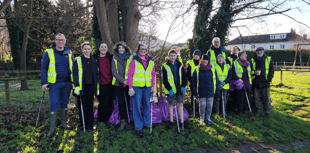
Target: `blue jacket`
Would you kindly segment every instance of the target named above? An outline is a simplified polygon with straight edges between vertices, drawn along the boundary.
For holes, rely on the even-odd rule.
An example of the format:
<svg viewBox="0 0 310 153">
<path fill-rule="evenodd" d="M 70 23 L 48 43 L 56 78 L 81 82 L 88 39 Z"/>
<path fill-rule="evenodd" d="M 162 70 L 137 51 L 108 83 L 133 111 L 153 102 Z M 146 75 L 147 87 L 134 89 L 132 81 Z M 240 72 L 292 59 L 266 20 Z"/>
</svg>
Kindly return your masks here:
<svg viewBox="0 0 310 153">
<path fill-rule="evenodd" d="M 71 76 L 70 78 L 71 72 L 69 67 L 69 63 L 68 54 L 70 54 L 70 50 L 69 47 L 64 47 L 64 51 L 60 51 L 56 50 L 56 45 L 52 45 L 51 47 L 54 51 L 55 60 L 56 72 L 57 76 L 56 77 L 56 83 L 71 82 Z M 42 85 L 47 84 L 47 74 L 50 60 L 47 52 L 45 52 L 43 58 L 41 68 L 41 83 Z M 73 54 L 72 57 L 72 62 L 73 60 Z"/>
<path fill-rule="evenodd" d="M 213 78 L 213 74 L 211 70 L 205 71 L 199 70 L 199 86 L 198 91 L 199 97 L 215 97 L 214 91 Z M 197 73 L 195 70 L 192 77 L 192 81 L 193 93 L 196 94 L 197 94 L 197 90 L 194 89 L 197 89 Z M 216 86 L 216 93 L 220 94 L 220 87 L 219 89 L 220 82 L 218 79 L 216 71 L 215 72 L 217 85 Z"/>
<path fill-rule="evenodd" d="M 99 81 L 99 75 L 98 64 L 97 60 L 93 57 L 91 56 L 93 63 L 93 82 L 95 95 L 98 96 L 97 93 L 97 84 Z M 75 60 L 73 64 L 73 78 L 75 87 L 78 87 L 79 85 L 78 69 L 77 60 Z M 85 86 L 84 87 L 85 71 L 85 66 L 84 57 L 85 59 L 84 55 L 81 55 L 82 58 L 81 58 L 83 70 L 82 84 L 83 84 L 81 91 L 81 93 L 79 94 L 83 95 L 84 88 Z"/>
</svg>

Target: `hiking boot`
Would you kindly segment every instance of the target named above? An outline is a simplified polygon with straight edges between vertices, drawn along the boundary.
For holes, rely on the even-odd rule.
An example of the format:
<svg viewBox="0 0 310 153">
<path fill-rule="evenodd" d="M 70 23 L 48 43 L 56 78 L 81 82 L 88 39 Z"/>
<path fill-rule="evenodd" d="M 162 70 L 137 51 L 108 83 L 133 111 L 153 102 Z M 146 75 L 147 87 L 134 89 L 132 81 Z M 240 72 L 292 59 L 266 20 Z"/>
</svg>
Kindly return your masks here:
<svg viewBox="0 0 310 153">
<path fill-rule="evenodd" d="M 98 126 L 107 126 L 102 122 L 98 122 Z"/>
<path fill-rule="evenodd" d="M 214 124 L 211 119 L 208 119 L 207 121 L 209 125 L 213 125 Z"/>
<path fill-rule="evenodd" d="M 104 124 L 109 128 L 113 126 L 113 125 L 108 122 L 110 121 L 104 122 Z"/>
<path fill-rule="evenodd" d="M 169 122 L 169 129 L 173 129 L 173 125 L 174 127 L 173 123 L 174 122 Z"/>
<path fill-rule="evenodd" d="M 142 137 L 144 136 L 144 134 L 142 130 L 143 129 L 139 130 L 136 130 L 137 134 Z"/>
<path fill-rule="evenodd" d="M 48 134 L 47 135 L 48 137 L 52 137 L 55 131 L 56 126 L 57 112 L 57 111 L 53 112 L 50 112 L 50 118 L 49 116 L 50 122 L 50 130 Z"/>
<path fill-rule="evenodd" d="M 71 128 L 71 127 L 67 125 L 67 108 L 59 108 L 60 117 L 61 121 L 60 127 L 65 129 L 70 130 Z"/>
<path fill-rule="evenodd" d="M 180 125 L 182 125 L 182 129 L 183 131 L 185 127 L 187 129 L 188 129 L 192 128 L 185 122 Z M 183 128 L 183 127 L 184 127 L 184 128 Z"/>
<path fill-rule="evenodd" d="M 126 128 L 127 128 L 128 125 L 127 124 L 125 120 L 124 120 L 120 122 L 122 123 L 121 124 L 118 130 L 120 132 L 124 130 Z"/>
</svg>

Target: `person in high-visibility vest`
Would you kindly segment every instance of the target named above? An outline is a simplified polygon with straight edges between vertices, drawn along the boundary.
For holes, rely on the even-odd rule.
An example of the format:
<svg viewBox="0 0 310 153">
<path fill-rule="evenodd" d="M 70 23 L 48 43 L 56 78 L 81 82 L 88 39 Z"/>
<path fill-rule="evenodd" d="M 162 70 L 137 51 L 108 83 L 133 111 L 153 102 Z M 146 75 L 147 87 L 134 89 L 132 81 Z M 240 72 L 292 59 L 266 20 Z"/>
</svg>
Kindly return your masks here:
<svg viewBox="0 0 310 153">
<path fill-rule="evenodd" d="M 220 87 L 221 91 L 220 92 L 220 96 L 215 98 L 214 103 L 215 101 L 215 113 L 219 115 L 220 110 L 222 111 L 223 106 L 222 101 L 224 101 L 224 110 L 223 114 L 226 116 L 227 116 L 226 111 L 226 106 L 227 102 L 226 97 L 229 90 L 229 84 L 232 77 L 232 73 L 229 64 L 224 63 L 224 56 L 221 54 L 219 54 L 217 58 L 217 63 L 213 65 L 213 66 L 217 73 L 220 83 Z"/>
<path fill-rule="evenodd" d="M 129 69 L 128 76 L 129 94 L 132 98 L 133 102 L 132 110 L 133 108 L 133 114 L 134 128 L 139 135 L 143 135 L 142 129 L 145 127 L 151 128 L 151 124 L 150 105 L 150 99 L 151 93 L 156 93 L 155 86 L 155 78 L 156 78 L 154 61 L 153 61 L 152 57 L 148 55 L 147 47 L 143 44 L 138 44 L 137 54 L 133 58 L 130 64 Z M 143 116 L 141 113 L 141 102 L 143 107 Z"/>
<path fill-rule="evenodd" d="M 237 107 L 236 105 L 237 101 L 237 97 L 236 90 L 230 91 L 230 94 L 229 94 L 232 99 L 232 101 L 227 102 L 226 111 L 227 112 L 231 111 L 230 112 L 234 111 Z M 240 48 L 239 47 L 235 45 L 235 47 L 234 45 L 231 49 L 230 55 L 226 58 L 228 58 L 229 63 L 226 63 L 230 65 L 230 69 L 231 69 L 234 63 L 234 61 L 238 59 L 238 54 L 240 50 Z M 228 99 L 229 101 L 229 98 Z"/>
<path fill-rule="evenodd" d="M 247 55 L 245 51 L 242 51 L 238 53 L 238 55 L 239 59 L 235 61 L 232 67 L 232 72 L 233 74 L 231 84 L 233 84 L 234 89 L 230 89 L 232 90 L 236 90 L 238 107 L 238 114 L 239 116 L 243 116 L 244 113 L 248 114 L 248 105 L 245 93 L 245 90 L 249 98 L 249 91 L 251 90 L 252 86 L 251 67 L 250 61 L 249 63 L 247 60 Z"/>
<path fill-rule="evenodd" d="M 201 51 L 197 49 L 197 50 L 194 51 L 193 55 L 193 59 L 192 59 L 188 61 L 187 62 L 187 70 L 186 75 L 187 73 L 187 80 L 188 78 L 191 94 L 191 107 L 189 107 L 193 109 L 194 98 L 192 92 L 193 94 L 192 89 L 192 84 L 191 86 L 192 79 L 191 79 L 196 66 L 199 65 L 200 60 L 201 56 Z"/>
<path fill-rule="evenodd" d="M 220 38 L 218 37 L 214 37 L 212 41 L 212 45 L 208 52 L 206 53 L 209 55 L 210 59 L 210 61 L 209 61 L 211 65 L 214 65 L 216 63 L 216 59 L 219 54 L 222 54 L 224 56 L 224 60 L 227 64 L 228 63 L 227 56 L 226 52 L 224 48 L 220 46 Z"/>
<path fill-rule="evenodd" d="M 171 50 L 175 50 L 177 54 L 177 56 L 176 60 L 180 62 L 184 68 L 184 66 L 183 61 L 181 57 L 180 50 L 181 49 L 177 46 L 173 46 L 172 45 Z M 165 62 L 168 62 L 169 60 L 169 56 L 165 57 Z"/>
<path fill-rule="evenodd" d="M 73 62 L 73 55 L 69 48 L 65 46 L 66 40 L 64 34 L 58 33 L 55 38 L 55 43 L 50 49 L 46 49 L 46 52 L 44 53 L 41 68 L 41 78 L 42 90 L 45 91 L 49 88 L 50 106 L 49 112 L 50 124 L 50 130 L 47 136 L 52 137 L 55 131 L 58 107 L 60 107 L 59 112 L 61 120 L 61 125 L 59 126 L 67 129 L 71 129 L 67 124 L 67 107 L 71 89 L 72 89 L 72 84 L 73 78 L 72 74 Z"/>
<path fill-rule="evenodd" d="M 108 47 L 106 42 L 105 41 L 101 41 L 98 45 L 98 49 L 96 53 L 92 56 L 97 60 L 99 68 L 99 74 L 100 86 L 99 84 L 100 93 L 98 97 L 99 102 L 98 107 L 98 125 L 101 126 L 105 126 L 109 127 L 113 126 L 109 123 L 109 119 L 112 113 L 114 107 L 113 103 L 114 97 L 115 99 L 114 92 L 114 85 L 112 85 L 112 83 L 113 77 L 111 68 L 112 66 L 113 55 L 108 52 Z"/>
<path fill-rule="evenodd" d="M 169 60 L 162 65 L 162 69 L 163 83 L 166 90 L 165 91 L 166 96 L 169 103 L 169 113 L 170 119 L 169 128 L 173 128 L 173 109 L 175 101 L 178 107 L 178 111 L 180 118 L 180 122 L 185 125 L 183 126 L 186 128 L 191 128 L 184 122 L 183 121 L 183 104 L 184 100 L 183 96 L 185 95 L 185 88 L 187 84 L 187 80 L 185 70 L 181 63 L 177 60 L 177 52 L 173 49 L 168 52 L 168 54 Z"/>
<path fill-rule="evenodd" d="M 196 67 L 192 77 L 192 81 L 193 95 L 199 97 L 200 105 L 199 103 L 200 120 L 200 124 L 204 124 L 205 122 L 205 118 L 206 116 L 207 123 L 212 126 L 213 122 L 211 119 L 212 108 L 213 104 L 214 98 L 220 94 L 220 82 L 216 71 L 209 62 L 210 58 L 208 55 L 203 55 L 200 65 Z"/>
<path fill-rule="evenodd" d="M 128 126 L 126 122 L 128 119 L 126 107 L 126 103 L 125 103 L 127 100 L 127 106 L 130 106 L 130 97 L 128 94 L 128 89 L 129 91 L 128 84 L 128 72 L 130 63 L 132 59 L 132 52 L 130 48 L 128 47 L 124 41 L 120 41 L 114 45 L 113 52 L 114 50 L 114 57 L 112 63 L 112 74 L 113 76 L 112 85 L 115 85 L 115 90 L 118 101 L 119 109 L 119 114 L 121 122 L 118 131 L 122 131 Z M 130 111 L 129 107 L 127 111 Z"/>
<path fill-rule="evenodd" d="M 254 77 L 253 82 L 253 87 L 255 103 L 257 110 L 258 113 L 264 111 L 265 115 L 269 116 L 271 112 L 270 95 L 270 84 L 274 76 L 274 66 L 270 56 L 268 56 L 263 52 L 265 51 L 263 47 L 258 47 L 256 50 L 256 55 L 251 59 L 252 71 L 252 77 Z"/>
<path fill-rule="evenodd" d="M 94 119 L 93 107 L 94 95 L 98 97 L 99 94 L 100 96 L 99 87 L 99 72 L 97 60 L 93 57 L 91 55 L 92 47 L 91 43 L 85 41 L 82 45 L 83 55 L 76 57 L 74 62 L 73 69 L 74 87 L 75 85 L 74 94 L 78 96 L 77 101 L 77 106 L 79 110 L 80 125 L 83 127 L 83 123 L 81 109 L 81 104 L 80 97 L 82 100 L 85 127 L 86 131 L 93 131 L 94 129 L 93 125 Z"/>
<path fill-rule="evenodd" d="M 240 50 L 240 48 L 239 47 L 235 45 L 235 47 L 234 45 L 231 49 L 230 55 L 227 57 L 229 62 L 226 63 L 229 64 L 231 66 L 232 66 L 235 60 L 238 59 L 238 54 Z"/>
</svg>

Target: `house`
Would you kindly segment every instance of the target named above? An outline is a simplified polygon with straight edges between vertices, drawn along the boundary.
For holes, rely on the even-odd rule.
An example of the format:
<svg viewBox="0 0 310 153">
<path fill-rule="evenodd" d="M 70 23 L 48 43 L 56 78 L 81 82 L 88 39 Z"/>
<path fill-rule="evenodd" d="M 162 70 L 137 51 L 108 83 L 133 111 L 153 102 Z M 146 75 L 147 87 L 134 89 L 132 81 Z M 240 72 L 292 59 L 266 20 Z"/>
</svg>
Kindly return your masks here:
<svg viewBox="0 0 310 153">
<path fill-rule="evenodd" d="M 227 43 L 226 49 L 231 49 L 234 45 L 238 46 L 241 50 L 254 50 L 258 47 L 263 47 L 266 49 L 291 49 L 296 47 L 296 44 L 310 44 L 307 40 L 307 35 L 299 36 L 301 35 L 296 34 L 295 30 L 292 29 L 291 32 L 287 33 L 267 34 L 263 35 L 245 36 L 238 37 L 232 40 Z M 299 46 L 302 48 L 310 48 L 310 45 L 306 46 Z"/>
<path fill-rule="evenodd" d="M 160 39 L 155 36 L 150 35 L 146 33 L 140 32 L 139 33 L 138 35 L 139 35 L 138 39 L 139 43 L 141 43 L 145 44 L 148 48 L 148 50 L 153 51 L 157 50 L 162 49 L 163 45 L 165 45 L 165 48 L 171 47 L 172 45 L 173 44 L 167 41 L 165 43 L 165 41 Z"/>
</svg>

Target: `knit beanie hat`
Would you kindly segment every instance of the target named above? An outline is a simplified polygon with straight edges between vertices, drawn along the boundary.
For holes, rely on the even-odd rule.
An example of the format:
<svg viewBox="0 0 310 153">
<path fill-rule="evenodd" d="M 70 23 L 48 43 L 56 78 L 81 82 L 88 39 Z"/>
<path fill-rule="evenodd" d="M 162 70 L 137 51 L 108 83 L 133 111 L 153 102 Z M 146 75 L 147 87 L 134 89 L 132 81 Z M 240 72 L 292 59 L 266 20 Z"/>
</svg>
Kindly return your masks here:
<svg viewBox="0 0 310 153">
<path fill-rule="evenodd" d="M 202 59 L 204 60 L 208 60 L 208 62 L 210 58 L 209 55 L 205 55 L 207 54 L 203 55 Z"/>
<path fill-rule="evenodd" d="M 197 49 L 196 51 L 195 49 L 193 56 L 198 55 L 201 57 L 201 51 Z"/>
</svg>

